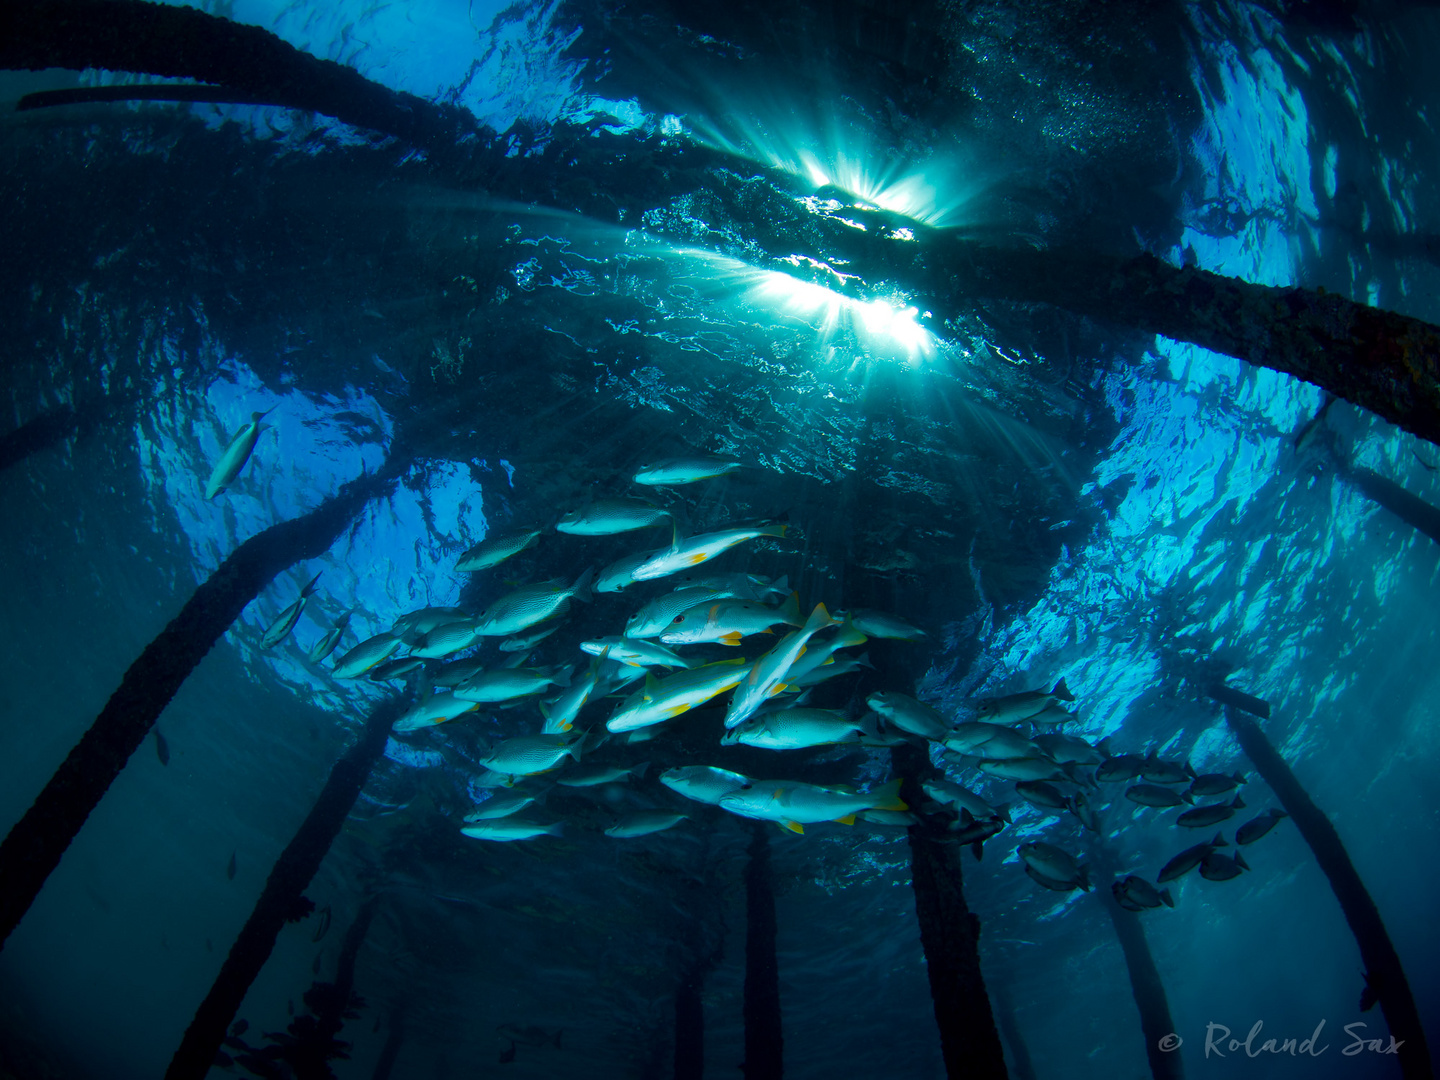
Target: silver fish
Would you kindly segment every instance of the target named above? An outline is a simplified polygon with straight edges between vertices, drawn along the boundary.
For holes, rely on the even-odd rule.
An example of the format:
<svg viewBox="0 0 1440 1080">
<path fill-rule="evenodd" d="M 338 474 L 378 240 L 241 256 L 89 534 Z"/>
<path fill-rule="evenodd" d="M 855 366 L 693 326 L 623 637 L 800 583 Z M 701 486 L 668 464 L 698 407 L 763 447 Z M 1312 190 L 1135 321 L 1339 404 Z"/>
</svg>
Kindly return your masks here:
<svg viewBox="0 0 1440 1080">
<path fill-rule="evenodd" d="M 348 611 L 333 625 L 332 629 L 320 638 L 310 649 L 308 655 L 309 662 L 317 664 L 331 654 L 335 649 L 348 626 L 352 614 Z"/>
<path fill-rule="evenodd" d="M 412 645 L 418 642 L 429 632 L 443 625 L 468 619 L 469 613 L 457 607 L 427 607 L 409 612 L 399 617 L 392 626 L 391 632 L 402 639 L 406 645 Z"/>
<path fill-rule="evenodd" d="M 711 642 L 738 647 L 745 636 L 773 633 L 771 627 L 776 625 L 801 626 L 798 594 L 792 593 L 789 599 L 777 609 L 756 601 L 733 599 L 720 599 L 681 612 L 659 635 L 661 642 L 668 645 L 698 644 Z"/>
<path fill-rule="evenodd" d="M 1188 761 L 1181 764 L 1160 760 L 1154 751 L 1151 751 L 1141 764 L 1141 774 L 1146 780 L 1159 784 L 1183 784 L 1189 782 L 1196 776 Z"/>
<path fill-rule="evenodd" d="M 567 756 L 578 762 L 581 754 L 581 744 L 573 733 L 519 736 L 497 743 L 490 751 L 479 759 L 479 763 L 488 769 L 503 776 L 512 777 L 533 775 L 553 769 Z"/>
<path fill-rule="evenodd" d="M 1078 864 L 1075 858 L 1061 849 L 1045 842 L 1031 842 L 1019 846 L 1018 853 L 1028 866 L 1051 881 L 1076 885 L 1088 892 L 1091 888 L 1088 865 Z"/>
<path fill-rule="evenodd" d="M 369 673 L 369 678 L 373 681 L 388 681 L 409 673 L 419 668 L 423 668 L 425 663 L 424 659 L 416 656 L 393 658 L 375 666 Z"/>
<path fill-rule="evenodd" d="M 668 459 L 641 466 L 633 478 L 636 483 L 648 486 L 677 486 L 720 476 L 742 467 L 742 463 L 718 458 L 704 457 Z"/>
<path fill-rule="evenodd" d="M 654 551 L 638 553 L 626 556 L 606 566 L 597 577 L 594 591 L 603 593 L 618 592 L 635 583 L 634 571 L 669 549 L 661 548 Z"/>
<path fill-rule="evenodd" d="M 623 732 L 664 722 L 692 709 L 733 688 L 745 678 L 751 667 L 742 657 L 674 673 L 659 680 L 647 673 L 644 686 L 628 697 L 607 721 L 606 726 L 610 732 Z"/>
<path fill-rule="evenodd" d="M 925 632 L 898 616 L 884 612 L 867 609 L 855 609 L 846 613 L 857 628 L 869 637 L 909 641 L 922 640 L 930 636 Z"/>
<path fill-rule="evenodd" d="M 634 581 L 654 580 L 693 567 L 714 558 L 742 542 L 762 537 L 783 538 L 789 526 L 784 523 L 732 528 L 681 539 L 677 526 L 671 546 L 635 568 L 631 575 Z"/>
<path fill-rule="evenodd" d="M 562 624 L 562 620 L 556 620 L 548 625 L 544 625 L 522 634 L 507 638 L 500 642 L 498 649 L 502 652 L 527 652 L 557 631 Z"/>
<path fill-rule="evenodd" d="M 954 752 L 993 761 L 1044 757 L 1040 748 L 1015 729 L 995 724 L 978 722 L 960 724 L 945 735 L 943 739 L 945 746 Z"/>
<path fill-rule="evenodd" d="M 298 598 L 282 612 L 266 630 L 262 636 L 260 644 L 262 648 L 271 648 L 283 641 L 293 629 L 304 609 L 307 599 L 312 595 L 321 574 L 317 573 L 302 589 Z"/>
<path fill-rule="evenodd" d="M 1158 890 L 1144 879 L 1134 875 L 1112 882 L 1112 892 L 1119 904 L 1129 910 L 1138 911 L 1157 908 L 1163 904 L 1169 907 L 1174 908 L 1173 898 L 1169 889 Z"/>
<path fill-rule="evenodd" d="M 867 699 L 867 704 L 891 724 L 904 731 L 935 741 L 943 740 L 951 730 L 943 715 L 932 707 L 904 694 L 890 691 L 873 692 Z"/>
<path fill-rule="evenodd" d="M 643 836 L 667 830 L 680 822 L 688 819 L 687 815 L 668 811 L 650 810 L 631 813 L 604 830 L 605 835 L 618 838 L 630 838 Z"/>
<path fill-rule="evenodd" d="M 478 839 L 503 842 L 525 840 L 544 835 L 555 836 L 563 836 L 563 822 L 557 822 L 546 824 L 520 821 L 507 817 L 495 820 L 482 820 L 462 827 L 460 831 L 465 836 Z"/>
<path fill-rule="evenodd" d="M 387 632 L 374 636 L 362 642 L 350 650 L 336 662 L 332 674 L 338 678 L 353 678 L 365 673 L 372 667 L 391 656 L 402 644 L 401 639 Z"/>
<path fill-rule="evenodd" d="M 574 788 L 599 786 L 610 783 L 642 778 L 649 765 L 647 761 L 632 767 L 609 765 L 599 765 L 581 766 L 567 770 L 556 779 L 557 785 Z"/>
<path fill-rule="evenodd" d="M 839 709 L 793 708 L 757 714 L 735 728 L 726 732 L 721 741 L 722 745 L 742 744 L 770 750 L 796 749 L 855 741 L 866 726 L 860 721 L 849 717 Z"/>
<path fill-rule="evenodd" d="M 466 618 L 438 626 L 426 633 L 411 645 L 412 656 L 437 659 L 445 657 L 473 646 L 479 638 L 475 619 Z"/>
<path fill-rule="evenodd" d="M 1024 757 L 1001 759 L 980 759 L 975 763 L 982 773 L 1001 779 L 1024 781 L 1044 780 L 1049 781 L 1069 781 L 1074 782 L 1075 778 L 1066 771 L 1066 767 L 1057 765 L 1046 757 Z"/>
<path fill-rule="evenodd" d="M 648 602 L 627 622 L 624 636 L 634 639 L 641 639 L 657 637 L 670 626 L 675 619 L 690 609 L 731 597 L 731 593 L 706 587 L 691 587 L 664 594 Z"/>
<path fill-rule="evenodd" d="M 772 581 L 763 576 L 740 572 L 720 573 L 706 573 L 698 570 L 673 576 L 671 580 L 677 591 L 684 588 L 708 588 L 714 590 L 717 595 L 732 596 L 736 598 L 761 601 L 775 597 L 783 597 L 791 591 L 786 575 Z"/>
<path fill-rule="evenodd" d="M 744 679 L 737 687 L 727 710 L 724 723 L 727 729 L 735 727 L 754 713 L 770 698 L 784 689 L 786 677 L 790 668 L 804 650 L 808 641 L 815 633 L 840 621 L 830 616 L 824 604 L 820 602 L 802 627 L 789 633 L 767 652 L 754 661 Z"/>
<path fill-rule="evenodd" d="M 1237 772 L 1232 775 L 1220 774 L 1205 774 L 1195 777 L 1191 784 L 1190 791 L 1193 797 L 1211 797 L 1223 794 L 1247 782 L 1243 774 Z"/>
<path fill-rule="evenodd" d="M 568 534 L 590 536 L 619 534 L 660 524 L 671 517 L 669 512 L 645 500 L 636 498 L 604 498 L 593 500 L 583 507 L 565 514 L 556 525 L 557 531 Z"/>
<path fill-rule="evenodd" d="M 867 809 L 906 811 L 908 807 L 899 796 L 902 780 L 895 779 L 868 792 L 828 788 L 795 781 L 753 781 L 748 785 L 722 796 L 718 804 L 721 808 L 741 816 L 775 822 L 796 833 L 803 833 L 803 825 L 824 821 L 837 821 L 852 825 L 856 814 Z"/>
<path fill-rule="evenodd" d="M 543 531 L 539 529 L 530 529 L 483 540 L 462 554 L 456 564 L 456 571 L 472 572 L 492 567 L 535 545 Z"/>
<path fill-rule="evenodd" d="M 570 599 L 588 602 L 591 597 L 590 585 L 594 576 L 594 569 L 588 569 L 572 584 L 567 586 L 562 578 L 520 588 L 495 601 L 475 622 L 478 635 L 506 637 L 520 632 L 566 610 Z"/>
<path fill-rule="evenodd" d="M 1071 762 L 1082 765 L 1100 765 L 1105 759 L 1101 752 L 1085 740 L 1068 734 L 1052 732 L 1033 735 L 1032 742 L 1047 756 L 1058 763 Z"/>
<path fill-rule="evenodd" d="M 1009 824 L 1011 820 L 1007 804 L 996 808 L 975 793 L 960 785 L 947 780 L 933 780 L 922 783 L 922 789 L 926 795 L 943 805 L 948 805 L 967 810 L 975 819 L 998 818 Z"/>
<path fill-rule="evenodd" d="M 1016 792 L 1035 806 L 1050 809 L 1068 810 L 1072 807 L 1069 799 L 1050 783 L 1045 781 L 1022 781 L 1016 783 Z"/>
<path fill-rule="evenodd" d="M 570 668 L 519 669 L 501 668 L 479 672 L 458 686 L 454 692 L 458 699 L 479 703 L 495 703 L 538 694 L 553 684 L 569 685 Z"/>
<path fill-rule="evenodd" d="M 478 805 L 479 806 L 464 817 L 467 823 L 505 818 L 537 802 L 537 796 L 532 792 L 516 788 L 510 790 L 497 792 Z"/>
<path fill-rule="evenodd" d="M 205 491 L 206 500 L 213 500 L 236 479 L 249 459 L 261 433 L 271 426 L 259 423 L 273 409 L 253 413 L 250 421 L 241 427 L 232 439 L 211 473 Z"/>
<path fill-rule="evenodd" d="M 584 652 L 593 656 L 607 655 L 609 659 L 631 666 L 642 667 L 664 667 L 674 669 L 684 669 L 696 666 L 701 662 L 686 659 L 656 643 L 644 640 L 634 640 L 622 637 L 606 637 L 600 639 L 581 642 L 580 647 Z"/>
<path fill-rule="evenodd" d="M 751 779 L 742 774 L 712 766 L 683 766 L 666 770 L 658 777 L 661 783 L 688 799 L 712 805 L 718 805 L 722 797 L 751 783 Z"/>
<path fill-rule="evenodd" d="M 463 701 L 452 694 L 446 693 L 428 697 L 409 709 L 395 724 L 392 730 L 403 733 L 418 730 L 447 722 L 478 708 L 478 703 Z"/>
<path fill-rule="evenodd" d="M 994 723 L 1017 723 L 1042 713 L 1055 701 L 1075 701 L 1074 697 L 1062 678 L 1051 691 L 1028 691 L 997 698 L 986 699 L 979 704 L 977 711 L 981 719 Z"/>
</svg>

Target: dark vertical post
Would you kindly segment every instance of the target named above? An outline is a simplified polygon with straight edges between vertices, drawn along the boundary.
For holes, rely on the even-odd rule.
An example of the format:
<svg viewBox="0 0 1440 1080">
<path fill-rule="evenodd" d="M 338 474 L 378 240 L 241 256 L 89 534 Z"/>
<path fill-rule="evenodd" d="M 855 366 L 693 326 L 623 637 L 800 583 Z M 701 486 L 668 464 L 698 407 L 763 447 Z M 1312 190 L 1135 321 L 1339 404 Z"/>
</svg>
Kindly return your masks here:
<svg viewBox="0 0 1440 1080">
<path fill-rule="evenodd" d="M 777 956 L 777 926 L 768 833 L 764 824 L 758 822 L 753 825 L 745 878 L 747 901 L 746 967 L 743 1010 L 745 1027 L 743 1075 L 746 1080 L 780 1080 L 783 1074 L 783 1048 Z"/>
<path fill-rule="evenodd" d="M 1432 1080 L 1433 1070 L 1423 1025 L 1399 957 L 1374 902 L 1354 866 L 1334 826 L 1312 800 L 1255 721 L 1232 706 L 1225 709 L 1228 725 L 1251 761 L 1290 815 L 1328 878 L 1359 947 L 1369 983 L 1383 1011 L 1392 1037 L 1400 1044 L 1397 1056 L 1405 1080 Z M 1212 688 L 1211 695 L 1225 699 Z"/>
<path fill-rule="evenodd" d="M 312 810 L 280 856 L 253 911 L 239 935 L 208 994 L 200 1006 L 165 1074 L 166 1080 L 201 1080 L 207 1073 L 229 1025 L 254 980 L 271 953 L 280 930 L 288 920 L 304 910 L 303 894 L 342 826 L 374 764 L 382 752 L 392 724 L 401 712 L 399 700 L 393 699 L 376 706 L 355 743 L 336 763 Z"/>
<path fill-rule="evenodd" d="M 274 525 L 241 544 L 194 593 L 178 614 L 128 669 L 119 687 L 28 810 L 0 845 L 0 948 L 23 917 L 73 839 L 186 678 L 243 610 L 274 577 L 293 563 L 322 555 L 370 499 L 388 486 L 395 469 L 393 461 L 381 472 L 350 481 L 339 493 L 302 517 Z"/>
<path fill-rule="evenodd" d="M 375 915 L 379 897 L 373 894 L 363 902 L 357 915 L 345 934 L 337 962 L 335 978 L 332 983 L 318 982 L 305 994 L 305 1001 L 313 1013 L 313 1017 L 300 1017 L 291 1027 L 292 1040 L 285 1048 L 285 1058 L 294 1070 L 296 1080 L 334 1080 L 329 1063 L 332 1058 L 343 1056 L 350 1047 L 336 1038 L 344 1026 L 347 1012 L 363 1004 L 353 991 L 356 959 Z"/>
<path fill-rule="evenodd" d="M 1120 907 L 1108 885 L 1096 891 L 1112 921 L 1124 955 L 1135 1002 L 1140 1013 L 1141 1025 L 1152 1076 L 1157 1080 L 1184 1080 L 1183 1064 L 1178 1052 L 1161 1050 L 1161 1040 L 1175 1031 L 1166 993 L 1151 952 L 1138 914 Z"/>
<path fill-rule="evenodd" d="M 1010 1052 L 1015 1080 L 1036 1080 L 1035 1070 L 1026 1043 L 1016 1020 L 1013 1002 L 1007 986 L 1003 983 L 992 989 L 992 998 L 998 1027 Z"/>
<path fill-rule="evenodd" d="M 691 969 L 682 979 L 675 996 L 675 1015 L 674 1080 L 702 1080 L 704 1068 L 704 1018 L 702 992 L 703 974 L 697 969 Z"/>
<path fill-rule="evenodd" d="M 978 945 L 980 922 L 965 903 L 959 846 L 949 839 L 944 827 L 918 814 L 919 822 L 908 830 L 911 857 L 912 887 L 915 894 L 917 918 L 947 1075 L 951 1080 L 1003 1080 L 1009 1075 L 980 965 Z M 895 772 L 903 778 L 902 797 L 914 811 L 922 797 L 919 784 L 935 772 L 924 752 L 909 745 L 891 749 Z"/>
<path fill-rule="evenodd" d="M 371 1080 L 389 1080 L 405 1034 L 405 1009 L 403 1005 L 392 1011 L 386 1040 L 376 1063 Z"/>
<path fill-rule="evenodd" d="M 1340 476 L 1351 483 L 1370 499 L 1436 542 L 1440 544 L 1440 509 L 1428 503 L 1387 478 L 1363 467 L 1350 467 L 1342 464 L 1338 471 Z"/>
</svg>

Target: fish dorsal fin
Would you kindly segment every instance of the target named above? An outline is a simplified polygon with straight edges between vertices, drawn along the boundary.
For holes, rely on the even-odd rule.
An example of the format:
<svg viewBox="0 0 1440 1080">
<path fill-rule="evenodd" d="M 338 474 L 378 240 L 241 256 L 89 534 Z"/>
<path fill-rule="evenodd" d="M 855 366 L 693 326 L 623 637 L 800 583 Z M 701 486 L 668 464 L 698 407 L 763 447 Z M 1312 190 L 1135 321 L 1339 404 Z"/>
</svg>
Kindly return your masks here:
<svg viewBox="0 0 1440 1080">
<path fill-rule="evenodd" d="M 681 541 L 680 526 L 678 520 L 672 519 L 672 543 L 670 551 L 674 552 L 679 550 Z"/>
</svg>

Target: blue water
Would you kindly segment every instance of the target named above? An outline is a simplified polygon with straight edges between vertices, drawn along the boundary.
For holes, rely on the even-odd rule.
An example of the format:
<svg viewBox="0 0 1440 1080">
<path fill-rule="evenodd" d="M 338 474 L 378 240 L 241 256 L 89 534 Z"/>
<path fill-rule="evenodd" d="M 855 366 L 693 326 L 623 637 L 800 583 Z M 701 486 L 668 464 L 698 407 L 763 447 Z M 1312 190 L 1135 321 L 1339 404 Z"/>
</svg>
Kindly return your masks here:
<svg viewBox="0 0 1440 1080">
<path fill-rule="evenodd" d="M 1196 663 L 1218 657 L 1235 684 L 1273 704 L 1266 732 L 1341 834 L 1403 961 L 1433 1047 L 1440 1044 L 1440 940 L 1430 904 L 1440 829 L 1429 784 L 1440 762 L 1439 547 L 1337 477 L 1332 457 L 1294 438 L 1325 400 L 1318 387 L 1181 342 L 993 302 L 946 322 L 884 280 L 846 298 L 775 271 L 800 257 L 745 239 L 744 213 L 779 174 L 811 186 L 809 211 L 838 213 L 837 192 L 937 228 L 1154 254 L 1257 283 L 1318 287 L 1436 323 L 1434 80 L 1426 52 L 1440 19 L 1424 9 L 1327 18 L 1217 2 L 1135 12 L 993 2 L 913 11 L 908 33 L 859 4 L 794 24 L 759 9 L 580 5 L 201 3 L 395 89 L 463 107 L 497 130 L 593 122 L 601 138 L 687 142 L 736 155 L 731 206 L 684 200 L 617 223 L 584 218 L 567 205 L 519 206 L 429 171 L 423 155 L 322 117 L 272 107 L 106 105 L 6 121 L 3 185 L 34 214 L 4 286 L 18 344 L 3 383 L 14 424 L 101 387 L 133 387 L 143 402 L 1 473 L 0 827 L 17 822 L 144 648 L 240 541 L 310 509 L 383 460 L 436 402 L 456 406 L 390 496 L 370 504 L 323 556 L 291 566 L 249 605 L 160 716 L 169 764 L 148 738 L 92 815 L 0 956 L 0 1068 L 17 1077 L 160 1076 L 284 847 L 371 707 L 401 685 L 336 680 L 305 651 L 348 611 L 347 648 L 423 605 L 483 606 L 505 590 L 664 543 L 659 530 L 591 543 L 557 535 L 472 584 L 454 559 L 493 532 L 555 518 L 594 491 L 617 492 L 643 460 L 702 451 L 746 461 L 743 473 L 661 495 L 693 530 L 787 512 L 791 539 L 736 549 L 714 566 L 790 577 L 805 602 L 890 608 L 928 630 L 927 643 L 871 642 L 874 669 L 835 683 L 826 703 L 855 705 L 880 688 L 916 694 L 961 723 L 983 698 L 1068 681 L 1085 739 L 1250 777 L 1241 819 L 1276 803 L 1196 684 Z M 499 846 L 461 838 L 460 819 L 488 791 L 477 758 L 485 741 L 539 728 L 530 705 L 391 739 L 307 895 L 334 913 L 322 941 L 314 918 L 286 929 L 239 1013 L 255 1046 L 290 1023 L 312 981 L 332 977 L 344 930 L 367 894 L 382 900 L 356 964 L 357 1011 L 333 1076 L 370 1077 L 399 1008 L 407 1014 L 394 1076 L 670 1076 L 674 990 L 697 933 L 720 950 L 705 987 L 707 1073 L 730 1076 L 743 1057 L 745 823 L 715 810 L 657 836 L 619 842 L 599 830 L 625 807 L 694 808 L 649 779 L 562 798 L 540 817 L 568 816 L 566 836 Z M 1174 907 L 1142 916 L 1190 1077 L 1396 1077 L 1394 1059 L 1342 1053 L 1347 1023 L 1384 1036 L 1381 1011 L 1359 1011 L 1363 965 L 1332 891 L 1290 821 L 1245 852 L 1252 870 L 1231 882 L 1177 881 Z M 796 835 L 773 828 L 787 1076 L 943 1077 L 902 831 L 824 823 Z M 988 985 L 1009 1009 L 1038 1077 L 1145 1077 L 1149 1066 L 1122 956 L 1097 895 L 1043 891 L 1024 875 L 1016 847 L 1037 838 L 1081 850 L 1075 818 L 1023 805 L 1008 785 L 947 761 L 931 759 L 996 803 L 1014 802 L 1014 822 L 962 864 Z M 1348 456 L 1440 506 L 1440 451 L 1341 400 L 1325 425 Z M 1105 786 L 1105 834 L 1126 870 L 1148 876 L 1196 838 Z M 1205 1056 L 1207 1024 L 1303 1039 L 1323 1021 L 1327 1053 L 1304 1060 Z M 213 462 L 254 410 L 272 422 L 239 480 L 217 501 L 202 497 Z M 264 630 L 317 572 L 320 586 L 288 642 L 262 650 Z M 617 633 L 639 588 L 576 611 L 585 634 Z M 886 753 L 818 755 L 862 784 L 887 777 Z M 565 1030 L 561 1048 L 524 1044 L 504 1063 L 504 1024 Z M 568 627 L 539 647 L 537 664 L 580 659 Z M 4 98 L 77 76 L 5 75 Z M 681 752 L 658 727 L 655 760 Z M 87 71 L 82 86 L 132 78 Z"/>
</svg>

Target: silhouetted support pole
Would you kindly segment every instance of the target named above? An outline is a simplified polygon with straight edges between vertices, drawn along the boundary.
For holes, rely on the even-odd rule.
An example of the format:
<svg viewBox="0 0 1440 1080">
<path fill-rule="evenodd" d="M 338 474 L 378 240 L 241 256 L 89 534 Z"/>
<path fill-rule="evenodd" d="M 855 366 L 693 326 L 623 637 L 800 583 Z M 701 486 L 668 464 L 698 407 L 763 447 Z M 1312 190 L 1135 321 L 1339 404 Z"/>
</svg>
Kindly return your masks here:
<svg viewBox="0 0 1440 1080">
<path fill-rule="evenodd" d="M 391 1016 L 387 1037 L 372 1073 L 371 1080 L 389 1080 L 405 1036 L 405 1011 L 403 1006 L 394 1010 Z"/>
<path fill-rule="evenodd" d="M 7 469 L 35 453 L 58 443 L 78 430 L 79 422 L 75 409 L 68 405 L 61 405 L 54 409 L 42 412 L 24 424 L 0 437 L 0 471 Z"/>
<path fill-rule="evenodd" d="M 20 922 L 73 839 L 186 678 L 244 609 L 280 572 L 297 562 L 322 555 L 373 496 L 389 488 L 396 468 L 388 462 L 385 470 L 347 483 L 340 492 L 304 516 L 272 526 L 241 544 L 194 593 L 179 613 L 128 669 L 120 686 L 28 810 L 0 845 L 0 947 Z"/>
<path fill-rule="evenodd" d="M 979 919 L 969 910 L 964 897 L 959 845 L 950 840 L 943 826 L 916 813 L 919 823 L 909 828 L 912 886 L 916 900 L 917 917 L 947 1077 L 954 1080 L 1002 1080 L 1008 1076 L 1003 1049 L 981 970 L 978 947 Z M 920 783 L 936 773 L 923 751 L 908 745 L 891 749 L 895 772 L 903 778 L 902 797 L 914 812 L 922 799 Z"/>
<path fill-rule="evenodd" d="M 1397 1056 L 1405 1080 L 1433 1080 L 1433 1070 L 1423 1025 L 1399 957 L 1374 902 L 1358 874 L 1333 824 L 1310 798 L 1289 767 L 1253 719 L 1238 710 L 1246 706 L 1233 696 L 1239 693 L 1224 685 L 1212 687 L 1209 695 L 1233 707 L 1226 708 L 1227 723 L 1254 766 L 1274 792 L 1312 850 L 1331 885 L 1359 947 L 1369 983 L 1383 1011 L 1392 1037 L 1400 1044 Z M 1237 695 L 1240 699 L 1255 701 L 1247 695 Z"/>
<path fill-rule="evenodd" d="M 365 900 L 344 937 L 338 959 L 334 981 L 330 983 L 317 983 L 304 997 L 314 1014 L 314 1026 L 306 1030 L 306 1037 L 292 1044 L 287 1059 L 294 1069 L 297 1080 L 333 1080 L 334 1075 L 329 1066 L 330 1058 L 348 1050 L 348 1045 L 338 1042 L 337 1037 L 344 1026 L 347 1012 L 360 1000 L 354 996 L 354 977 L 357 956 L 373 920 L 378 905 L 379 895 L 372 895 Z"/>
<path fill-rule="evenodd" d="M 1010 1052 L 1015 1080 L 1036 1080 L 1036 1075 L 1027 1045 L 1016 1021 L 1013 1003 L 1007 988 L 1002 984 L 991 993 L 998 1027 Z"/>
<path fill-rule="evenodd" d="M 382 753 L 392 725 L 402 711 L 398 698 L 378 704 L 367 720 L 356 742 L 336 763 L 313 808 L 279 858 L 255 906 L 175 1054 L 165 1075 L 166 1080 L 201 1080 L 209 1070 L 229 1026 L 250 987 L 270 955 L 283 924 L 306 911 L 303 895 L 351 810 L 376 760 Z"/>
<path fill-rule="evenodd" d="M 1436 542 L 1440 544 L 1440 509 L 1421 499 L 1394 482 L 1366 468 L 1354 468 L 1342 465 L 1338 471 L 1340 476 L 1351 483 L 1366 496 Z"/>
<path fill-rule="evenodd" d="M 682 980 L 675 996 L 675 1019 L 674 1080 L 702 1080 L 704 1068 L 704 1017 L 702 993 L 704 975 L 697 969 L 692 969 Z"/>
<path fill-rule="evenodd" d="M 756 251 L 770 252 L 771 269 L 796 275 L 795 253 L 811 257 L 811 278 L 841 292 L 852 287 L 829 267 L 843 257 L 847 273 L 874 284 L 890 282 L 915 293 L 941 319 L 966 312 L 976 299 L 1043 303 L 1094 318 L 1189 342 L 1310 381 L 1432 442 L 1440 442 L 1440 328 L 1317 290 L 1263 286 L 1188 267 L 1176 267 L 1148 254 L 1128 257 L 1085 251 L 980 245 L 960 231 L 930 229 L 882 210 L 853 204 L 832 213 L 808 211 L 790 196 L 803 185 L 791 176 L 718 151 L 635 136 L 612 136 L 595 143 L 586 125 L 553 124 L 547 146 L 536 154 L 507 160 L 505 142 L 462 110 L 390 90 L 341 65 L 299 51 L 272 34 L 188 8 L 127 0 L 39 0 L 0 6 L 0 68 L 102 68 L 200 80 L 292 108 L 308 109 L 391 134 L 455 162 L 468 182 L 478 181 L 497 195 L 539 202 L 613 221 L 715 185 L 714 171 L 769 176 L 776 195 L 740 225 Z M 919 243 L 894 243 L 894 232 L 903 226 Z M 696 239 L 687 232 L 674 238 L 690 246 Z"/>
<path fill-rule="evenodd" d="M 783 1048 L 777 954 L 777 923 L 768 833 L 765 825 L 757 822 L 753 827 L 745 878 L 747 904 L 746 972 L 744 983 L 744 1052 L 743 1075 L 746 1080 L 780 1080 L 783 1074 Z"/>
<path fill-rule="evenodd" d="M 1183 1080 L 1183 1065 L 1179 1053 L 1161 1050 L 1161 1040 L 1176 1030 L 1171 1016 L 1166 993 L 1147 941 L 1139 915 L 1120 907 L 1107 884 L 1096 891 L 1112 921 L 1124 955 L 1135 1002 L 1140 1015 L 1141 1025 L 1152 1076 L 1157 1080 Z"/>
</svg>

